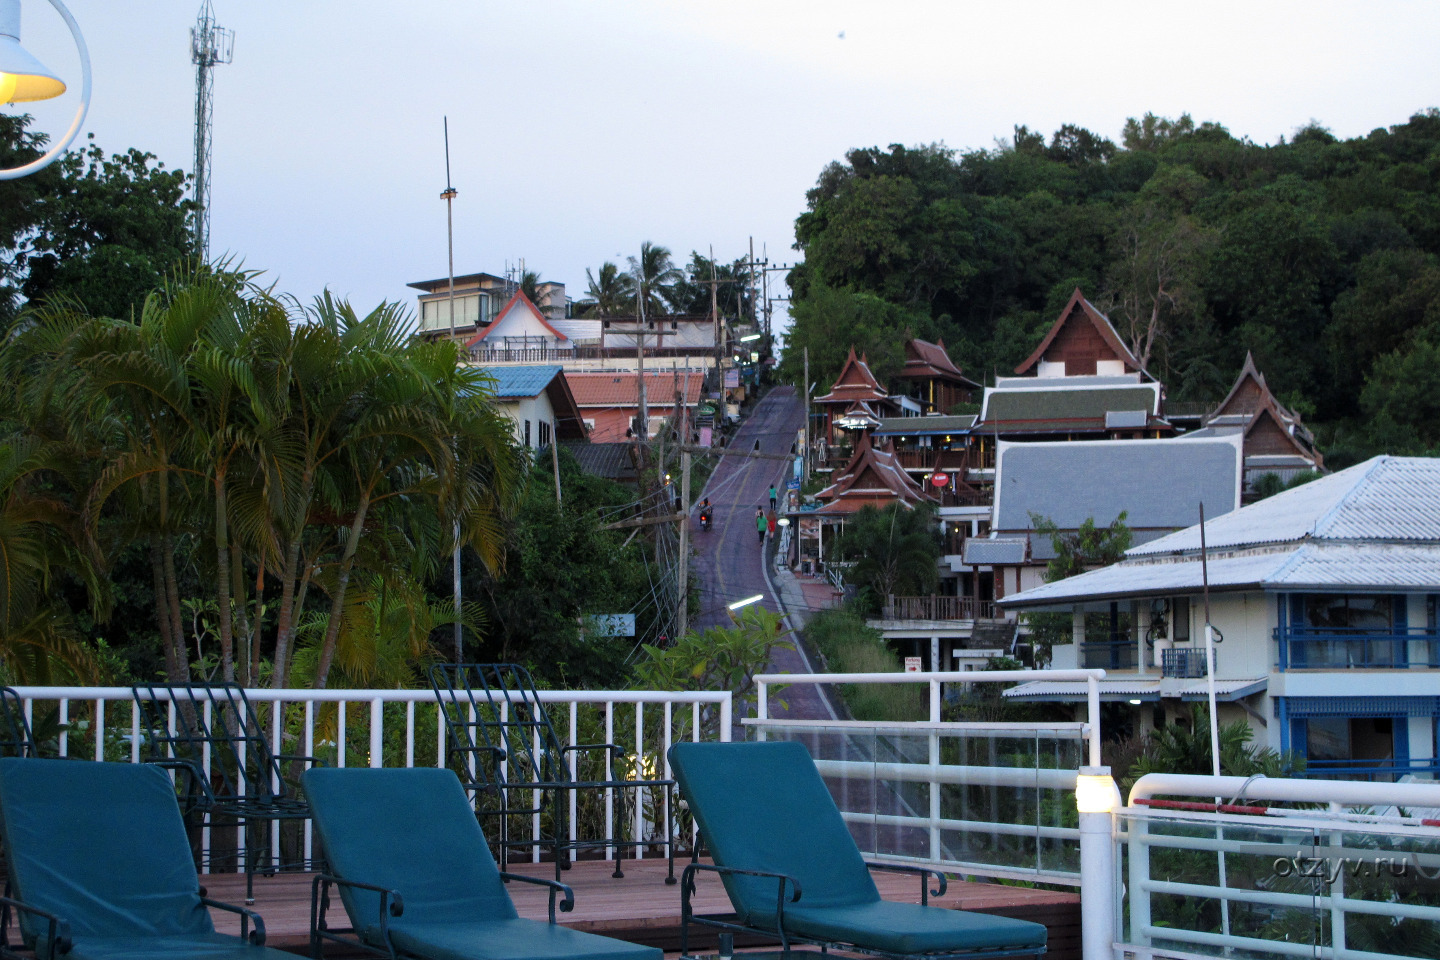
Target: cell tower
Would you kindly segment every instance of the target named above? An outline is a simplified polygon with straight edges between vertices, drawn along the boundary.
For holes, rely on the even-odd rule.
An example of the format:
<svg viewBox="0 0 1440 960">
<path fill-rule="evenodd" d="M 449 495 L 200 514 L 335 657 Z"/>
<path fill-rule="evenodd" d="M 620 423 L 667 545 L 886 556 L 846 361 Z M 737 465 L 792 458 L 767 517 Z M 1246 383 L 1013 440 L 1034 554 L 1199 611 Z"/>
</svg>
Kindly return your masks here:
<svg viewBox="0 0 1440 960">
<path fill-rule="evenodd" d="M 233 53 L 234 32 L 216 24 L 210 0 L 205 0 L 191 33 L 191 56 L 197 69 L 196 84 L 194 163 L 194 200 L 196 204 L 194 229 L 197 252 L 202 261 L 208 260 L 210 214 L 210 176 L 213 117 L 213 69 L 215 65 L 231 63 Z"/>
</svg>

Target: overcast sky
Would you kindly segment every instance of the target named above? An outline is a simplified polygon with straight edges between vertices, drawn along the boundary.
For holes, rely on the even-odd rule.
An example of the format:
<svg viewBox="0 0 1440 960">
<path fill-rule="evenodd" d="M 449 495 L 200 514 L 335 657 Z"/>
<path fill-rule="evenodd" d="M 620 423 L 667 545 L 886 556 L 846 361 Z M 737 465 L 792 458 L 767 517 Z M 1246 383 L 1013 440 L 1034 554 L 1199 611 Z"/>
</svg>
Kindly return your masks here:
<svg viewBox="0 0 1440 960">
<path fill-rule="evenodd" d="M 748 236 L 777 263 L 792 260 L 793 221 L 822 167 L 854 146 L 940 142 L 959 149 L 990 148 L 1020 123 L 1048 133 L 1067 121 L 1116 139 L 1126 118 L 1147 112 L 1221 122 L 1235 134 L 1269 143 L 1314 119 L 1344 138 L 1393 124 L 1440 102 L 1440 2 L 1047 3 L 878 0 L 728 0 L 724 3 L 625 0 L 482 2 L 475 0 L 214 0 L 218 22 L 235 31 L 234 63 L 216 68 L 211 252 L 231 252 L 305 300 L 327 287 L 365 309 L 387 298 L 414 303 L 406 282 L 446 275 L 442 116 L 450 119 L 457 273 L 500 271 L 517 259 L 580 297 L 587 267 L 632 253 L 646 239 L 671 247 L 679 261 L 711 245 L 724 260 L 744 255 Z M 96 87 L 86 128 L 108 152 L 137 146 L 186 171 L 192 168 L 194 81 L 187 40 L 201 0 L 67 0 L 90 44 Z M 52 104 L 29 104 L 46 130 L 65 129 L 80 73 L 58 17 L 42 0 L 23 0 L 23 43 L 71 83 L 72 94 Z"/>
</svg>

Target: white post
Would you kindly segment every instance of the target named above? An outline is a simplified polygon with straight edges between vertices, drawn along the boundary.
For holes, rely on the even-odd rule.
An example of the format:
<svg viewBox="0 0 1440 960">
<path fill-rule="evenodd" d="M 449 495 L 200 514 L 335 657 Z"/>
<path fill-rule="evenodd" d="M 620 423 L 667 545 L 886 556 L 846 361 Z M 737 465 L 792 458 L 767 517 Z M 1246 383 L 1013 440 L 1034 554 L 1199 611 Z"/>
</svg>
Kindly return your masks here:
<svg viewBox="0 0 1440 960">
<path fill-rule="evenodd" d="M 1092 675 L 1087 678 L 1087 706 L 1089 734 L 1089 765 L 1093 767 L 1101 767 L 1100 701 L 1098 682 L 1096 676 Z"/>
<path fill-rule="evenodd" d="M 1115 899 L 1120 893 L 1116 875 L 1113 812 L 1119 804 L 1119 793 L 1107 766 L 1083 766 L 1077 775 L 1076 798 L 1079 814 L 1081 877 L 1082 960 L 1115 960 Z"/>
<path fill-rule="evenodd" d="M 383 767 L 383 700 L 376 698 L 371 701 L 369 765 L 372 769 Z"/>
</svg>

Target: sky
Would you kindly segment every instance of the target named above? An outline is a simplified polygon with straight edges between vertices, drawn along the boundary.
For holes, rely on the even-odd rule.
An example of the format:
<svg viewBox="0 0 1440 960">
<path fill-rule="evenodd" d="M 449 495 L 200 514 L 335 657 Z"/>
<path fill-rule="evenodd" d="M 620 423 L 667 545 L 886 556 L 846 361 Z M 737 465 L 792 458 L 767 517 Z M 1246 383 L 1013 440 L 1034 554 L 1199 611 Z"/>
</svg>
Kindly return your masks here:
<svg viewBox="0 0 1440 960">
<path fill-rule="evenodd" d="M 1433 0 L 1141 3 L 973 2 L 962 0 L 730 0 L 722 4 L 653 0 L 406 0 L 214 0 L 217 21 L 235 32 L 233 63 L 215 68 L 211 250 L 232 255 L 305 302 L 327 288 L 365 310 L 386 299 L 415 303 L 406 283 L 446 275 L 444 117 L 449 117 L 456 273 L 499 272 L 517 261 L 582 297 L 587 267 L 632 255 L 646 239 L 670 248 L 681 261 L 694 249 L 728 260 L 746 255 L 749 241 L 774 264 L 793 263 L 793 224 L 821 170 L 853 147 L 941 142 L 957 150 L 992 149 L 1020 124 L 1048 133 L 1070 122 L 1117 140 L 1126 117 L 1154 114 L 1218 121 L 1234 134 L 1267 144 L 1315 120 L 1342 138 L 1363 134 L 1440 103 L 1440 4 Z M 192 169 L 195 80 L 187 39 L 201 0 L 67 0 L 91 49 L 94 97 L 85 127 L 108 152 L 140 147 L 172 168 Z M 77 104 L 79 64 L 60 17 L 42 0 L 23 0 L 23 44 L 72 85 L 61 100 L 27 106 L 43 130 L 63 132 Z"/>
</svg>

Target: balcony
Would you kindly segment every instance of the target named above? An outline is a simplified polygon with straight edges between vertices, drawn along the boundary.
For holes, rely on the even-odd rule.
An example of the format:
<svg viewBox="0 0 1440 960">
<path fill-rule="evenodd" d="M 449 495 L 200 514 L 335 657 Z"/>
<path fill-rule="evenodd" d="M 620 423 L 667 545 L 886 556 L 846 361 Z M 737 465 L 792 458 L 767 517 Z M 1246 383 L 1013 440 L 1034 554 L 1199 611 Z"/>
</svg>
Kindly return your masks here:
<svg viewBox="0 0 1440 960">
<path fill-rule="evenodd" d="M 897 451 L 896 455 L 902 467 L 907 470 L 933 470 L 938 463 L 940 469 L 947 471 L 964 471 L 970 467 L 968 451 L 964 450 L 912 449 Z"/>
<path fill-rule="evenodd" d="M 1433 630 L 1422 628 L 1388 632 L 1362 632 L 1349 628 L 1305 628 L 1276 629 L 1272 633 L 1278 647 L 1278 662 L 1280 670 L 1295 669 L 1403 669 L 1411 667 L 1440 667 L 1440 636 Z"/>
<path fill-rule="evenodd" d="M 1081 662 L 1079 666 L 1084 669 L 1133 670 L 1138 668 L 1135 642 L 1127 639 L 1112 641 L 1096 641 L 1086 640 L 1081 647 Z"/>
<path fill-rule="evenodd" d="M 1404 777 L 1413 775 L 1432 780 L 1440 775 L 1440 763 L 1434 760 L 1408 760 L 1351 758 L 1347 759 L 1307 759 L 1305 769 L 1294 774 L 1298 777 L 1375 782 L 1398 782 Z"/>
<path fill-rule="evenodd" d="M 891 620 L 971 621 L 979 619 L 990 620 L 1002 619 L 993 602 L 976 600 L 970 597 L 942 596 L 891 596 L 883 608 L 882 619 Z"/>
</svg>

